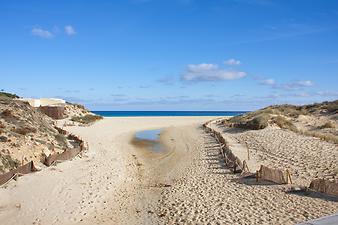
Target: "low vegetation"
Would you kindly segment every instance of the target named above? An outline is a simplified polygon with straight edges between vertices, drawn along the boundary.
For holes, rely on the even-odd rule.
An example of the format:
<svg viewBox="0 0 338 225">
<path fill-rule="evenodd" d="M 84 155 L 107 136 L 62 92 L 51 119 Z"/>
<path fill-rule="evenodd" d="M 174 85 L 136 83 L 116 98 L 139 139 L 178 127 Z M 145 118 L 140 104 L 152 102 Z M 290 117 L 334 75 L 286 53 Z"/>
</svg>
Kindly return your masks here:
<svg viewBox="0 0 338 225">
<path fill-rule="evenodd" d="M 0 152 L 0 172 L 1 174 L 8 171 L 16 168 L 20 165 L 20 161 L 11 157 L 9 154 L 5 154 Z"/>
<path fill-rule="evenodd" d="M 6 92 L 0 91 L 0 99 L 12 99 L 19 98 L 19 96 L 15 94 L 8 93 Z"/>
<path fill-rule="evenodd" d="M 103 119 L 103 117 L 98 115 L 88 114 L 87 115 L 81 116 L 75 116 L 71 118 L 71 121 L 78 122 L 82 124 L 90 124 L 96 121 Z"/>
<path fill-rule="evenodd" d="M 282 116 L 278 116 L 274 118 L 273 117 L 273 122 L 278 126 L 283 129 L 288 129 L 292 131 L 297 132 L 298 130 L 296 126 L 289 120 Z"/>
<path fill-rule="evenodd" d="M 226 121 L 227 124 L 233 127 L 256 130 L 262 129 L 266 128 L 269 124 L 270 116 L 271 115 L 263 111 L 259 110 L 255 112 L 248 113 L 244 115 L 233 117 L 230 120 Z"/>
<path fill-rule="evenodd" d="M 33 127 L 23 126 L 25 127 L 19 127 L 14 129 L 13 132 L 23 135 L 27 135 L 29 133 L 36 133 L 37 131 L 37 129 Z"/>
<path fill-rule="evenodd" d="M 257 130 L 259 129 L 263 129 L 268 126 L 269 116 L 266 114 L 262 114 L 255 117 L 250 120 L 249 120 L 243 125 L 250 128 L 251 129 Z"/>
<path fill-rule="evenodd" d="M 73 103 L 69 102 L 66 102 L 66 104 L 71 105 L 78 108 L 86 110 L 85 106 L 84 106 L 80 104 Z"/>
<path fill-rule="evenodd" d="M 335 121 L 338 119 L 338 100 L 334 101 L 301 106 L 285 105 L 280 105 L 270 106 L 256 111 L 233 117 L 223 121 L 224 124 L 231 127 L 254 130 L 264 129 L 270 125 L 275 125 L 283 129 L 287 129 L 300 134 L 319 138 L 326 141 L 338 144 L 337 130 Z M 305 118 L 310 118 L 314 122 L 310 125 L 301 120 Z M 313 124 L 319 124 L 314 121 L 320 118 L 326 122 L 320 126 Z M 296 126 L 303 124 L 300 128 Z"/>
<path fill-rule="evenodd" d="M 335 124 L 333 122 L 329 121 L 330 122 L 327 122 L 323 125 L 319 127 L 319 129 L 334 128 L 335 128 Z"/>
<path fill-rule="evenodd" d="M 16 163 L 19 161 L 25 163 L 32 161 L 36 163 L 40 163 L 42 153 L 52 145 L 55 146 L 54 150 L 58 153 L 64 151 L 64 145 L 61 145 L 55 136 L 59 133 L 54 127 L 54 121 L 43 113 L 24 102 L 13 99 L 7 99 L 0 99 L 0 174 L 4 173 L 16 168 L 20 164 Z"/>
<path fill-rule="evenodd" d="M 56 136 L 55 134 L 55 138 L 57 142 L 58 142 L 60 146 L 65 147 L 67 146 L 67 137 L 65 135 L 61 134 L 57 134 Z"/>
<path fill-rule="evenodd" d="M 25 102 L 16 100 L 17 96 L 15 95 L 0 92 L 0 166 L 0 174 L 2 174 L 16 168 L 21 162 L 26 163 L 32 161 L 38 165 L 45 159 L 43 155 L 50 154 L 47 152 L 59 153 L 63 152 L 66 148 L 78 147 L 77 140 L 73 140 L 62 131 L 55 128 L 55 121 L 43 113 L 38 109 L 31 106 Z M 83 116 L 87 114 L 91 114 L 84 106 L 73 104 L 66 104 L 69 110 L 67 116 L 71 117 L 76 116 L 75 120 L 81 121 L 83 123 L 88 123 L 100 119 L 101 117 L 91 115 Z"/>
<path fill-rule="evenodd" d="M 318 138 L 324 141 L 330 142 L 336 144 L 338 144 L 338 136 L 331 134 L 327 133 L 323 133 L 314 131 L 300 131 L 299 133 L 304 135 Z"/>
</svg>

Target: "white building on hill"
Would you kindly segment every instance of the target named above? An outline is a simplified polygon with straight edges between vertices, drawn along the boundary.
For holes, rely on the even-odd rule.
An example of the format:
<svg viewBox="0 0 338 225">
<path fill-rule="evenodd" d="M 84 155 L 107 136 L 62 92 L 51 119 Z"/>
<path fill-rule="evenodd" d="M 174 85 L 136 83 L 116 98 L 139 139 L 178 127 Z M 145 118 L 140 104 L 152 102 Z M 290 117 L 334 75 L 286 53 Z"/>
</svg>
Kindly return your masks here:
<svg viewBox="0 0 338 225">
<path fill-rule="evenodd" d="M 52 98 L 42 98 L 38 99 L 28 98 L 21 98 L 17 100 L 28 102 L 32 107 L 50 106 L 64 105 L 66 102 L 66 101 L 62 99 Z"/>
</svg>

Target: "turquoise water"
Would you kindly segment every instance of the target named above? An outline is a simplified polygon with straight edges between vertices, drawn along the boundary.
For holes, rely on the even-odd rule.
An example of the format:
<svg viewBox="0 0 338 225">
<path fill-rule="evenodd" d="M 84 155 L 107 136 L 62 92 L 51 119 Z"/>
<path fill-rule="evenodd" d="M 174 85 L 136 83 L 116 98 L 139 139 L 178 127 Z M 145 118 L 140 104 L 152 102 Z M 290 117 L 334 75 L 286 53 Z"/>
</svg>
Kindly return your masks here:
<svg viewBox="0 0 338 225">
<path fill-rule="evenodd" d="M 154 116 L 158 117 L 165 116 L 233 116 L 240 115 L 246 113 L 246 111 L 92 111 L 93 113 L 106 117 L 147 117 Z"/>
<path fill-rule="evenodd" d="M 160 129 L 157 129 L 153 130 L 145 130 L 137 132 L 136 131 L 135 137 L 138 139 L 152 141 L 158 141 L 160 133 L 161 133 L 161 130 Z"/>
</svg>

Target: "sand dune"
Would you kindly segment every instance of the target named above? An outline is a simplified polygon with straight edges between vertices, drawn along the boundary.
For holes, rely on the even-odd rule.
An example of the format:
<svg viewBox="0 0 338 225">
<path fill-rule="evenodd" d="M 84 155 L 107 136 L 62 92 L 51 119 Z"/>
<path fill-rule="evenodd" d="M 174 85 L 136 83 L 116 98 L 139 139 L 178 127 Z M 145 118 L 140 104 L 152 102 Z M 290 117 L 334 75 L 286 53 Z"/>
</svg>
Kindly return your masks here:
<svg viewBox="0 0 338 225">
<path fill-rule="evenodd" d="M 40 172 L 21 177 L 18 181 L 10 182 L 8 186 L 0 189 L 0 219 L 3 224 L 210 224 L 292 224 L 337 212 L 338 203 L 325 198 L 292 194 L 285 194 L 283 185 L 255 185 L 239 182 L 238 177 L 225 168 L 219 154 L 219 147 L 215 140 L 200 128 L 200 124 L 211 119 L 210 117 L 163 117 L 151 118 L 106 118 L 89 127 L 66 127 L 70 131 L 79 135 L 89 142 L 90 150 L 80 158 L 61 163 L 54 167 L 44 169 Z M 332 174 L 336 162 L 336 147 L 313 138 L 296 135 L 288 131 L 267 129 L 259 131 L 237 132 L 214 126 L 228 138 L 239 142 L 237 148 L 246 141 L 251 150 L 253 159 L 258 163 L 291 167 L 295 173 L 294 177 L 296 182 L 307 183 L 310 178 Z M 160 140 L 167 150 L 159 153 L 149 151 L 143 148 L 132 145 L 131 140 L 136 130 L 163 128 Z M 283 140 L 283 144 L 276 140 Z"/>
</svg>

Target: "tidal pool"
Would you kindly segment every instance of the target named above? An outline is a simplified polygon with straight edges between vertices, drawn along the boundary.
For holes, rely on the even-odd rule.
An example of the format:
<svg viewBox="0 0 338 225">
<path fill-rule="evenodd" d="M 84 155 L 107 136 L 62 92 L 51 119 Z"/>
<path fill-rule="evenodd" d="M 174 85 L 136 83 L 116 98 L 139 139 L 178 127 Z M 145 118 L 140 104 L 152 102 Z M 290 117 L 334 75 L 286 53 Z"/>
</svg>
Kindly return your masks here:
<svg viewBox="0 0 338 225">
<path fill-rule="evenodd" d="M 164 150 L 164 148 L 161 144 L 159 139 L 160 139 L 161 130 L 159 129 L 156 129 L 152 130 L 145 130 L 136 132 L 133 140 L 132 143 L 140 147 L 144 147 L 154 152 L 160 152 Z"/>
</svg>

